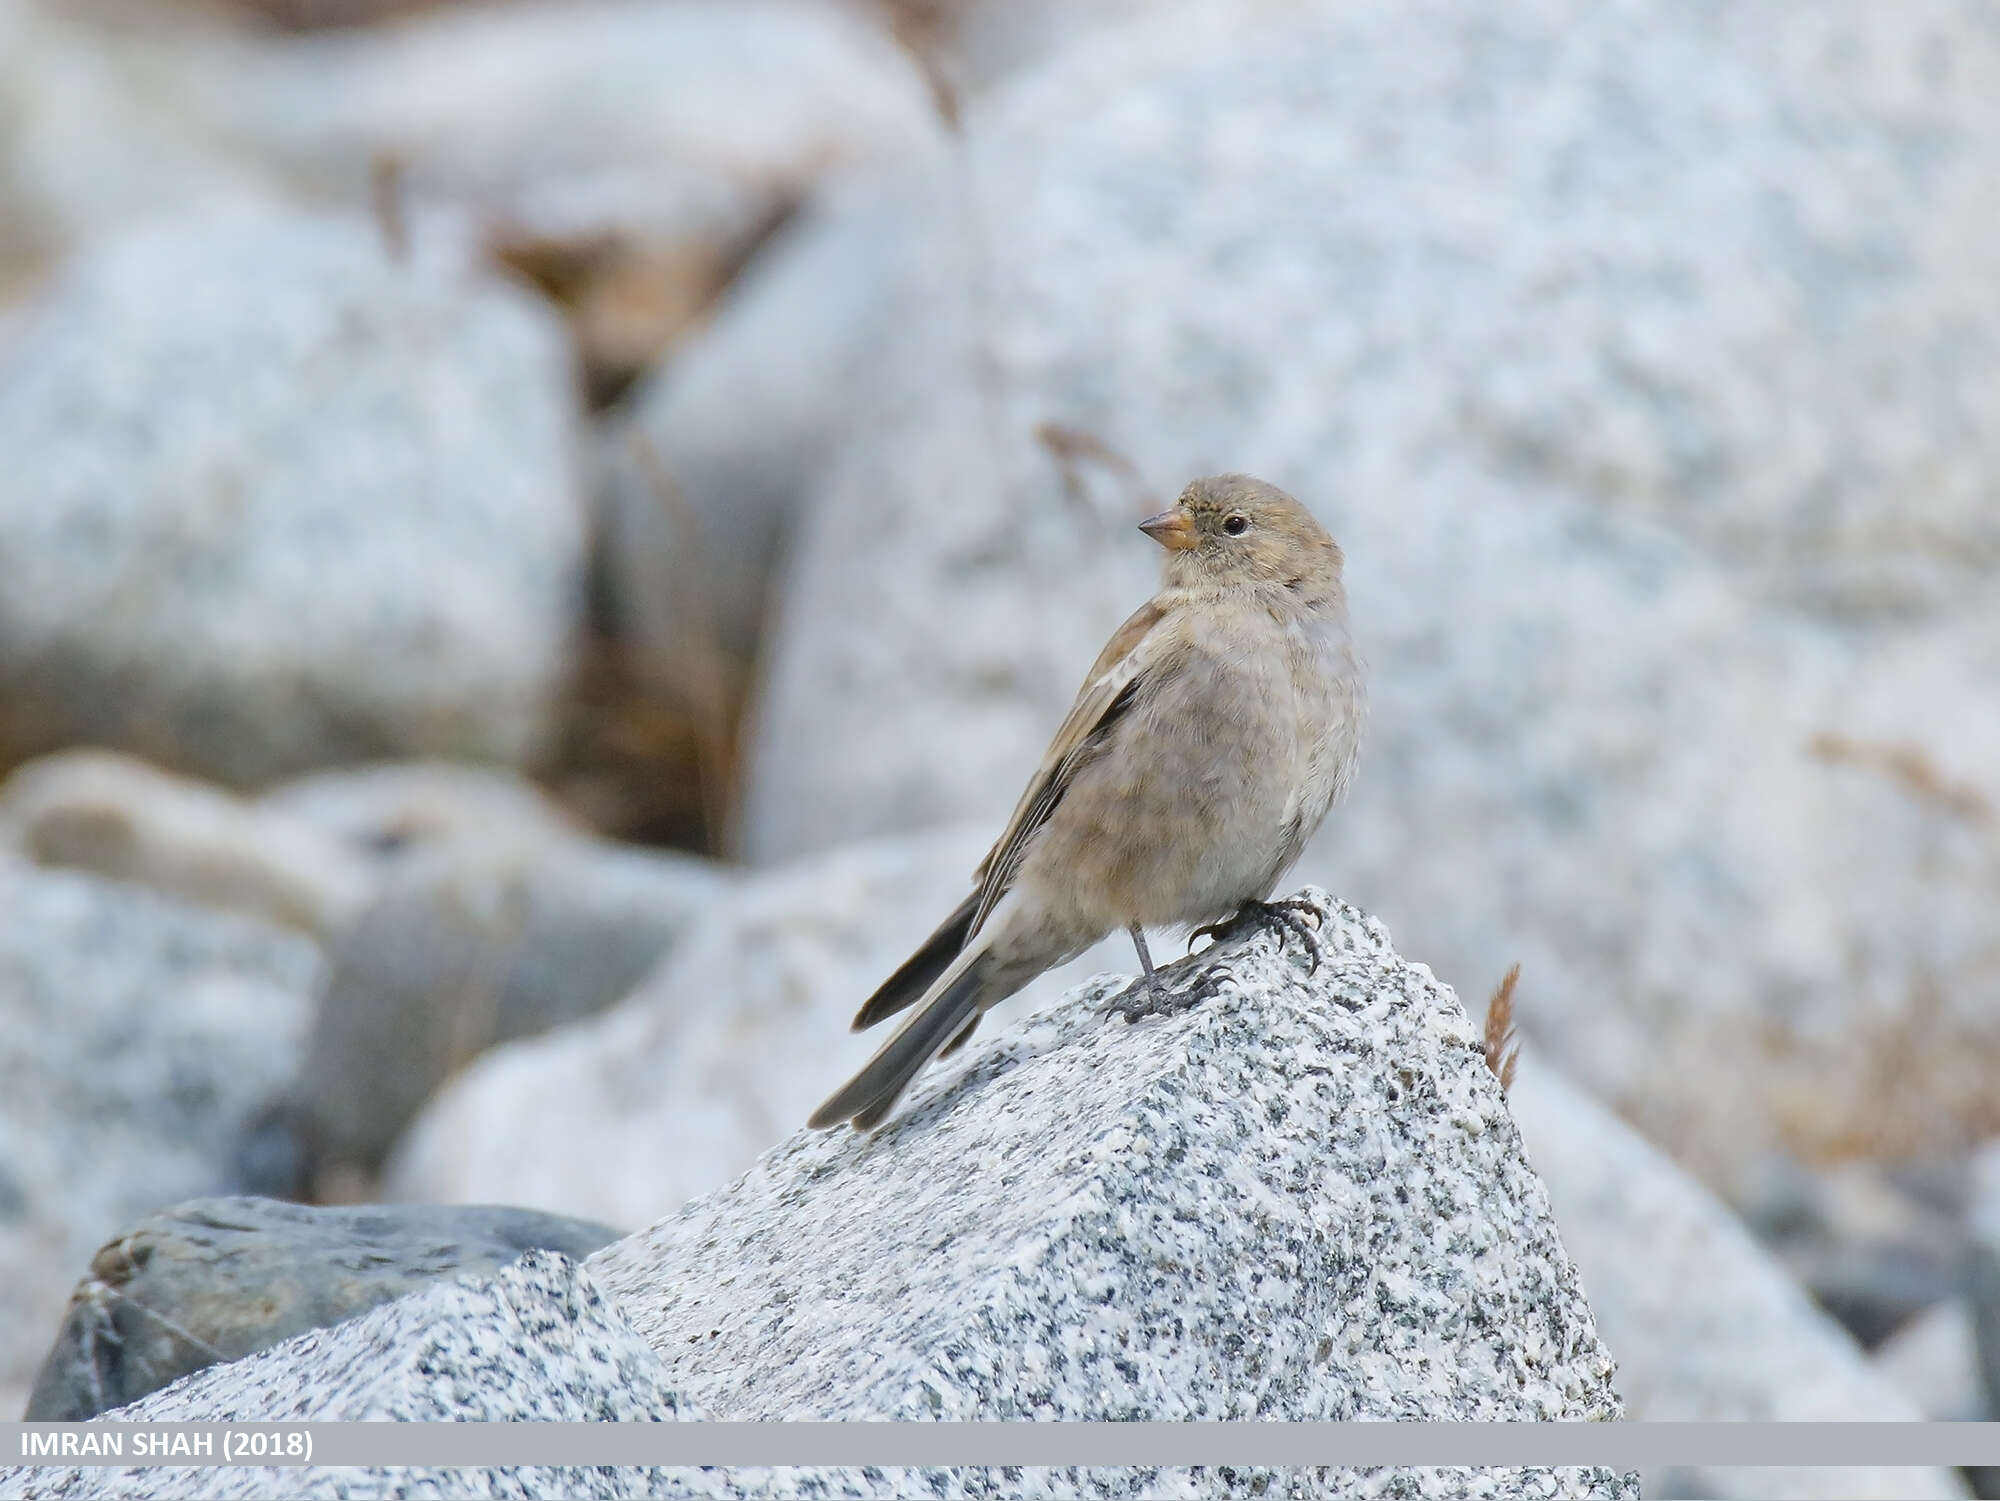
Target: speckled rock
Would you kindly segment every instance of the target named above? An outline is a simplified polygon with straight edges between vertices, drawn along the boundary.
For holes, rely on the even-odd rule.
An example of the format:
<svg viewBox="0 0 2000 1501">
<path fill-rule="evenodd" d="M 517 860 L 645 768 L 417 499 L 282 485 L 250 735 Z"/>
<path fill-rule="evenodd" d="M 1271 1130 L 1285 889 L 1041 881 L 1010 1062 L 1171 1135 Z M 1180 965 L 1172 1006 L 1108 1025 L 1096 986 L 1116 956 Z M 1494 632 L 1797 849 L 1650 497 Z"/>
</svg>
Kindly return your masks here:
<svg viewBox="0 0 2000 1501">
<path fill-rule="evenodd" d="M 385 877 L 376 900 L 328 949 L 328 979 L 299 1071 L 245 1144 L 245 1182 L 259 1191 L 294 1197 L 340 1172 L 374 1173 L 396 1137 L 440 1083 L 490 1047 L 591 1015 L 624 998 L 730 885 L 722 870 L 696 857 L 630 849 L 592 838 L 556 837 L 531 827 L 461 839 L 409 861 Z M 520 1193 L 503 1191 L 486 1202 L 520 1201 Z"/>
<path fill-rule="evenodd" d="M 417 1202 L 510 1202 L 625 1224 L 647 1224 L 699 1194 L 723 1186 L 799 1125 L 808 1111 L 879 1046 L 879 1035 L 849 1032 L 853 1011 L 954 905 L 991 841 L 991 829 L 962 828 L 870 842 L 751 875 L 704 909 L 699 923 L 635 992 L 601 1016 L 493 1049 L 445 1085 L 411 1125 L 385 1169 L 385 1194 Z M 1134 964 L 1123 935 L 1040 980 L 988 1023 L 1001 1025 L 1095 972 Z"/>
<path fill-rule="evenodd" d="M 570 358 L 555 317 L 518 288 L 454 264 L 393 260 L 374 226 L 361 219 L 236 217 L 155 227 L 108 243 L 72 262 L 0 354 L 0 569 L 12 581 L 0 600 L 0 750 L 15 756 L 76 741 L 117 747 L 240 786 L 328 762 L 425 751 L 512 762 L 532 753 L 545 733 L 581 595 L 586 522 L 574 475 L 574 394 Z"/>
<path fill-rule="evenodd" d="M 533 1252 L 492 1278 L 440 1286 L 177 1384 L 119 1411 L 117 1419 L 140 1421 L 700 1421 L 708 1416 L 671 1387 L 664 1365 L 635 1335 L 589 1274 L 555 1253 Z M 1140 1473 L 1016 1468 L 997 1472 L 834 1468 L 700 1470 L 650 1467 L 392 1468 L 69 1469 L 50 1467 L 0 1469 L 0 1496 L 140 1498 L 387 1497 L 629 1498 L 662 1497 L 879 1498 L 1139 1496 L 1181 1498 L 1242 1494 L 1241 1486 L 1261 1480 L 1273 1498 L 1323 1497 L 1332 1490 L 1346 1501 L 1414 1501 L 1435 1496 L 1471 1501 L 1548 1501 L 1579 1496 L 1636 1501 L 1637 1486 L 1595 1471 L 1487 1469 L 1323 1471 L 1247 1475 L 1239 1471 L 1154 1470 Z"/>
<path fill-rule="evenodd" d="M 532 1251 L 489 1279 L 459 1278 L 384 1305 L 332 1328 L 311 1331 L 239 1361 L 206 1369 L 119 1411 L 117 1418 L 141 1421 L 648 1421 L 700 1419 L 666 1384 L 658 1361 L 574 1263 L 553 1251 Z M 490 1470 L 214 1469 L 47 1469 L 0 1470 L 0 1494 L 14 1495 L 31 1485 L 34 1496 L 200 1498 L 403 1496 L 610 1497 L 728 1494 L 700 1486 L 700 1471 L 676 1493 L 657 1489 L 662 1472 L 608 1467 Z"/>
<path fill-rule="evenodd" d="M 1605 1342 L 1619 1363 L 1619 1388 L 1640 1421 L 1917 1421 L 1922 1415 L 1910 1397 L 1879 1373 L 1839 1324 L 1818 1309 L 1777 1260 L 1709 1193 L 1624 1124 L 1533 1054 L 1524 1057 L 1509 1101 L 1531 1161 L 1545 1184 L 1566 1247 L 1574 1257 Z M 1645 1495 L 1749 1501 L 1963 1496 L 1953 1472 L 1940 1468 L 1679 1468 L 1644 1476 Z"/>
<path fill-rule="evenodd" d="M 755 862 L 932 823 L 1006 814 L 1104 637 L 1156 584 L 1157 554 L 1131 524 L 1194 474 L 1246 468 L 1313 504 L 1347 551 L 1357 641 L 1371 661 L 1372 736 L 1354 792 L 1300 871 L 1363 902 L 1461 989 L 1479 994 L 1518 959 L 1538 986 L 1530 1022 L 1558 1058 L 1718 1184 L 1776 1145 L 1805 1155 L 1912 1156 L 1999 1128 L 2000 973 L 1987 963 L 1999 846 L 2000 678 L 2000 428 L 1975 416 L 2000 397 L 2000 283 L 1973 254 L 2000 207 L 2000 34 L 1960 0 L 1739 7 L 1638 3 L 1316 0 L 1245 19 L 1179 12 L 1074 45 L 973 112 L 961 157 L 814 243 L 829 286 L 868 255 L 892 289 L 852 341 L 823 339 L 845 303 L 783 345 L 856 401 L 792 477 L 799 513 L 745 762 L 742 847 Z M 755 482 L 796 442 L 785 397 L 735 423 Z M 1061 461 L 1035 435 L 1052 421 L 1125 453 L 1131 477 L 1071 441 Z"/>
<path fill-rule="evenodd" d="M 1169 985 L 1218 984 L 1207 1002 L 1170 1018 L 1128 1023 L 1103 1013 L 1119 982 L 1094 982 L 930 1076 L 882 1134 L 796 1134 L 729 1187 L 589 1259 L 579 1275 L 537 1256 L 482 1289 L 436 1290 L 182 1383 L 125 1411 L 131 1417 L 567 1417 L 599 1396 L 614 1365 L 624 1408 L 712 1418 L 1333 1418 L 1612 1419 L 1620 1414 L 1610 1364 L 1475 1032 L 1450 992 L 1396 956 L 1379 924 L 1311 892 L 1321 910 L 1326 961 L 1317 969 L 1270 933 L 1245 934 L 1169 971 Z M 1603 1471 L 944 1471 L 735 1473 L 731 1494 L 977 1495 L 1635 1496 L 1634 1481 Z M 547 1305 L 598 1309 L 594 1286 L 630 1325 L 585 1332 L 612 1355 L 559 1363 L 582 1397 L 549 1395 L 549 1347 L 566 1333 Z M 679 1471 L 581 1476 L 590 1495 L 683 1494 Z M 116 1472 L 53 1474 L 54 1495 L 106 1494 Z M 495 1494 L 501 1482 L 489 1471 L 463 1481 L 470 1494 Z M 452 1380 L 470 1364 L 520 1379 Z"/>
<path fill-rule="evenodd" d="M 0 843 L 32 861 L 132 881 L 191 903 L 234 911 L 324 938 L 344 928 L 372 894 L 375 877 L 364 857 L 304 822 L 114 752 L 79 750 L 42 757 L 14 771 L 0 787 Z"/>
<path fill-rule="evenodd" d="M 294 1068 L 309 1022 L 319 952 L 300 936 L 230 915 L 171 902 L 128 883 L 0 861 L 0 1105 L 0 1322 L 0 1389 L 26 1401 L 28 1383 L 79 1272 L 106 1239 L 144 1213 L 177 1200 L 233 1190 L 233 1147 L 247 1118 Z"/>
<path fill-rule="evenodd" d="M 610 1227 L 515 1208 L 412 1206 L 318 1207 L 241 1196 L 190 1201 L 146 1217 L 101 1248 L 78 1288 L 35 1385 L 27 1421 L 78 1421 L 137 1399 L 192 1371 L 242 1357 L 314 1328 L 326 1327 L 450 1276 L 497 1272 L 531 1249 L 548 1249 L 579 1260 L 618 1237 Z"/>
<path fill-rule="evenodd" d="M 1167 971 L 1175 992 L 1210 979 L 1220 993 L 1174 1017 L 1129 1023 L 1103 1010 L 1126 981 L 1102 978 L 923 1078 L 902 1113 L 878 1134 L 798 1132 L 734 1183 L 594 1257 L 588 1265 L 668 1364 L 678 1388 L 708 1411 L 735 1417 L 1137 1419 L 1607 1419 L 1620 1413 L 1606 1354 L 1476 1033 L 1450 991 L 1397 956 L 1380 925 L 1310 889 L 1324 923 L 1325 962 L 1310 976 L 1305 955 L 1267 931 L 1234 938 Z"/>
</svg>

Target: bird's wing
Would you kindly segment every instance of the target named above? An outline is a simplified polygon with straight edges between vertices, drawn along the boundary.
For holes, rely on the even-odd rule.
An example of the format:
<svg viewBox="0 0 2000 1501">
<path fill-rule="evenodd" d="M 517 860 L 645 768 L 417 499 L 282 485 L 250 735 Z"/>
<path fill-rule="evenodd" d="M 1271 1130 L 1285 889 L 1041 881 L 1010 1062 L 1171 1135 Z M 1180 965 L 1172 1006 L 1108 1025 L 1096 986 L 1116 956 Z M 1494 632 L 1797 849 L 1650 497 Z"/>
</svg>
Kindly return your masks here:
<svg viewBox="0 0 2000 1501">
<path fill-rule="evenodd" d="M 1157 596 L 1129 617 L 1106 644 L 1001 835 L 975 874 L 978 898 L 967 937 L 975 934 L 1012 884 L 1031 841 L 1064 796 L 1077 770 L 1102 744 L 1111 727 L 1136 699 L 1146 675 L 1164 655 L 1162 644 L 1169 633 L 1158 629 L 1172 612 Z"/>
</svg>

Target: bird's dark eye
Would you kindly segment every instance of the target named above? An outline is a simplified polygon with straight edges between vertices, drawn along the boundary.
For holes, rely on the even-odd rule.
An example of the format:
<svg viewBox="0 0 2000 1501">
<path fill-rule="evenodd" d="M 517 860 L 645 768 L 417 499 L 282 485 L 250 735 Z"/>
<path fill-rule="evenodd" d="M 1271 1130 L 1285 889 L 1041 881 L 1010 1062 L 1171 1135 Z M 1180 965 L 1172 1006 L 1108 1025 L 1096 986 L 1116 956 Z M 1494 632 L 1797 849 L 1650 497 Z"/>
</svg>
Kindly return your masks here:
<svg viewBox="0 0 2000 1501">
<path fill-rule="evenodd" d="M 1248 518 L 1241 514 L 1232 514 L 1224 522 L 1223 529 L 1228 535 L 1239 536 L 1246 532 L 1249 526 Z"/>
</svg>

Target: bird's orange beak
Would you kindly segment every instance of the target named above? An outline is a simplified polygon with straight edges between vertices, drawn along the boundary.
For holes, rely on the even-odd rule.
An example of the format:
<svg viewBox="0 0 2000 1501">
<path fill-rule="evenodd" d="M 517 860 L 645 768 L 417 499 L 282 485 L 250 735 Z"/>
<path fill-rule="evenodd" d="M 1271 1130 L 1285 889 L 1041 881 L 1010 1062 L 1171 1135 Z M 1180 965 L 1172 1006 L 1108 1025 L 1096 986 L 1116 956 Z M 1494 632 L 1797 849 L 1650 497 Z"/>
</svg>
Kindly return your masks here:
<svg viewBox="0 0 2000 1501">
<path fill-rule="evenodd" d="M 1186 511 L 1176 507 L 1153 516 L 1138 525 L 1141 529 L 1170 551 L 1188 550 L 1196 546 L 1199 540 L 1192 517 Z"/>
</svg>

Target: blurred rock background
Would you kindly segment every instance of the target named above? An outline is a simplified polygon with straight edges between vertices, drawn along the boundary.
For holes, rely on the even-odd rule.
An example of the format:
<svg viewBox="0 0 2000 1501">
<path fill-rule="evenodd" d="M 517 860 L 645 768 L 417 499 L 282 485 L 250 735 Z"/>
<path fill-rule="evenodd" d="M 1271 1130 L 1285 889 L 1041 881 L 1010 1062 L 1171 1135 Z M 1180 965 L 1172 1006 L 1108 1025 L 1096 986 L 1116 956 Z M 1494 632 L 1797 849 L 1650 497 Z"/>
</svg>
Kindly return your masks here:
<svg viewBox="0 0 2000 1501">
<path fill-rule="evenodd" d="M 2000 541 L 2000 291 L 1986 250 L 2000 215 L 2000 33 L 1977 0 L 1750 4 L 1042 0 L 0 0 L 0 932 L 0 1236 L 9 1245 L 0 1398 L 18 1410 L 97 1246 L 184 1198 L 248 1191 L 309 1202 L 503 1203 L 637 1229 L 742 1171 L 868 1048 L 844 1030 L 853 1003 L 953 902 L 1104 636 L 1151 587 L 1158 558 L 1131 526 L 1194 473 L 1249 468 L 1312 503 L 1343 543 L 1376 705 L 1361 780 L 1297 872 L 1360 904 L 1473 1004 L 1517 960 L 1529 1054 L 1517 1108 L 1637 1416 L 2000 1415 Z M 1811 1478 L 1652 1476 L 1653 1490 L 1812 1495 Z M 1127 959 L 1108 947 L 1019 1004 Z"/>
</svg>

